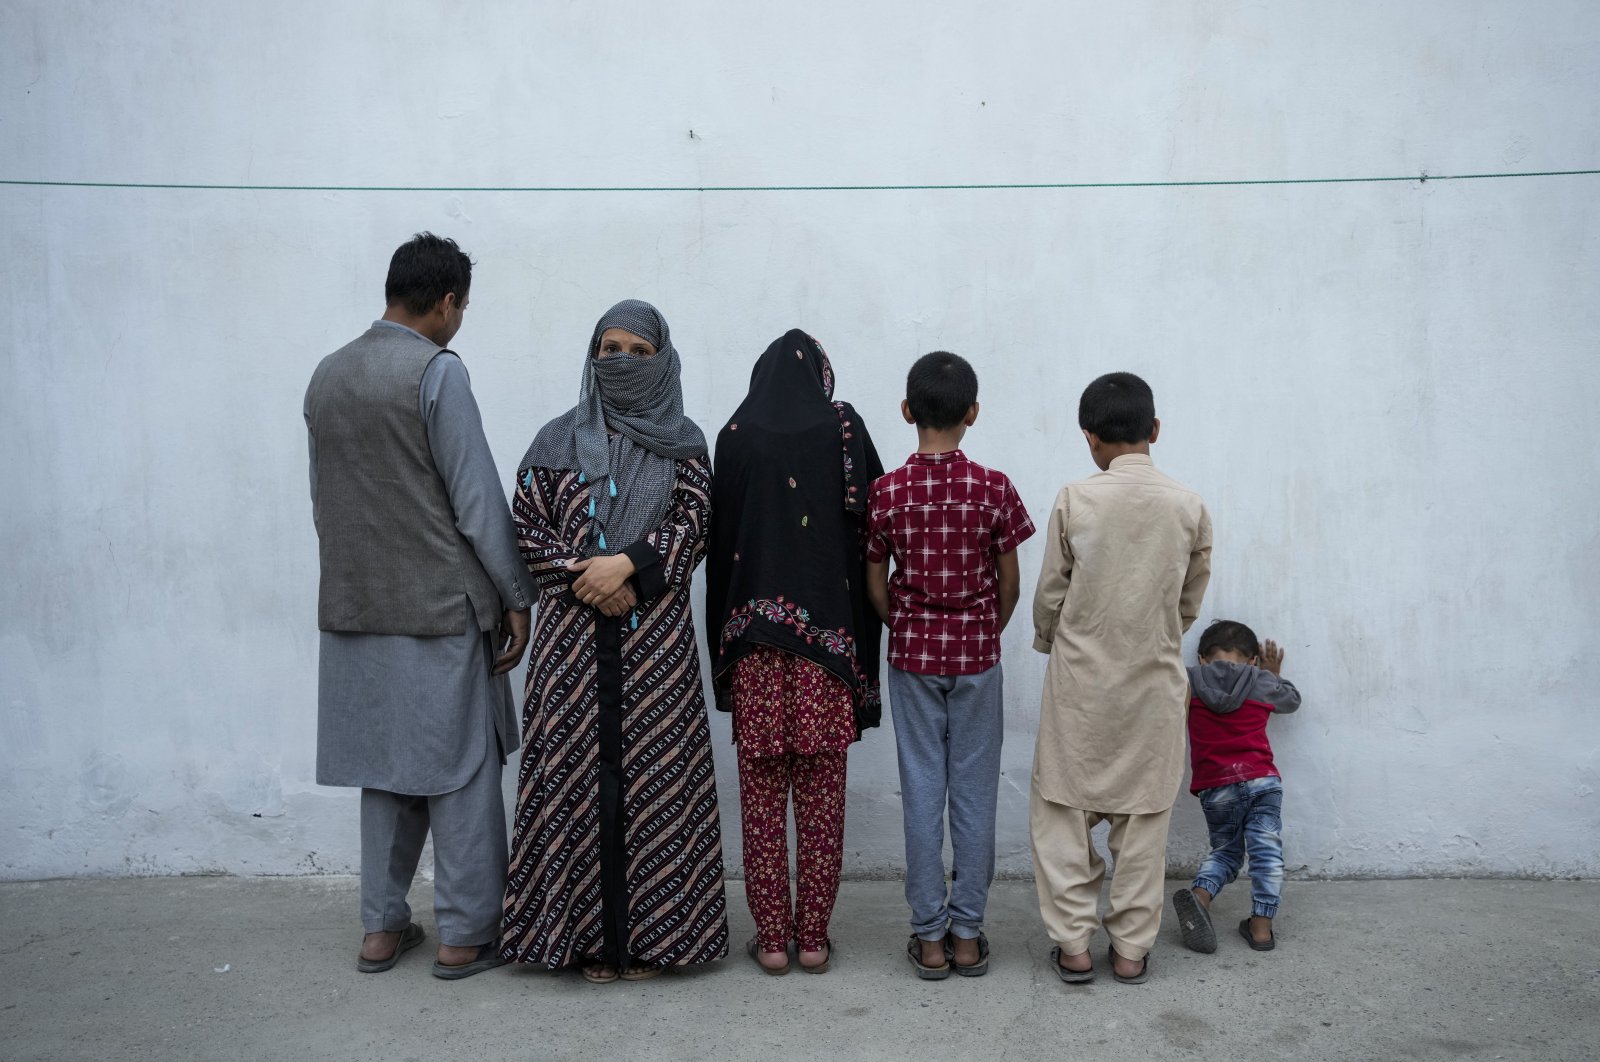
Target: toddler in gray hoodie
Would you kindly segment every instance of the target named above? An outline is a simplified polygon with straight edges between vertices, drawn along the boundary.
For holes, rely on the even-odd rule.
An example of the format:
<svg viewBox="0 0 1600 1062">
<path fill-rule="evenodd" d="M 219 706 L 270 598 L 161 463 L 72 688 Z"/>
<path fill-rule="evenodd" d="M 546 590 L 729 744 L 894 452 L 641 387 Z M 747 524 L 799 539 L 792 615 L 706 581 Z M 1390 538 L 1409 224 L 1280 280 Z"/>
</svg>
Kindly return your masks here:
<svg viewBox="0 0 1600 1062">
<path fill-rule="evenodd" d="M 1265 729 L 1272 714 L 1290 714 L 1300 707 L 1300 696 L 1294 685 L 1280 676 L 1283 651 L 1269 638 L 1262 647 L 1253 631 L 1242 623 L 1220 619 L 1201 634 L 1198 665 L 1188 669 L 1191 691 L 1188 725 L 1192 770 L 1191 792 L 1199 797 L 1207 820 L 1212 848 L 1190 888 L 1178 890 L 1173 899 L 1184 943 L 1193 950 L 1210 953 L 1217 947 L 1210 915 L 1211 900 L 1236 877 L 1248 856 L 1252 903 L 1251 915 L 1239 923 L 1239 932 L 1255 951 L 1275 948 L 1272 921 L 1278 910 L 1283 872 L 1281 829 L 1282 785 Z"/>
</svg>

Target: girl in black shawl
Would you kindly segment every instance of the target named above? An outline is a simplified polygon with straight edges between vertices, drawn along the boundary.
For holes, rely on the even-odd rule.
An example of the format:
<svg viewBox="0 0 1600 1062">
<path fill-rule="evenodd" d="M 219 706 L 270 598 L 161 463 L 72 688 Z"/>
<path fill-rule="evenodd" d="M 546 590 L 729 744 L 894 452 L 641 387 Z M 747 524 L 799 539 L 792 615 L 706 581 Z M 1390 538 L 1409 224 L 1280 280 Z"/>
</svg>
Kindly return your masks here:
<svg viewBox="0 0 1600 1062">
<path fill-rule="evenodd" d="M 863 423 L 850 405 L 832 400 L 834 383 L 830 362 L 814 338 L 793 329 L 771 345 L 755 364 L 747 397 L 717 438 L 707 570 L 707 615 L 718 709 L 732 711 L 741 789 L 746 893 L 758 930 L 746 949 L 768 973 L 787 973 L 789 944 L 795 942 L 802 970 L 825 972 L 832 958 L 827 929 L 837 892 L 842 856 L 846 750 L 864 729 L 879 723 L 878 661 L 882 627 L 865 594 L 863 542 L 868 488 L 884 471 Z M 792 792 L 797 840 L 797 891 L 791 911 L 786 822 Z"/>
</svg>

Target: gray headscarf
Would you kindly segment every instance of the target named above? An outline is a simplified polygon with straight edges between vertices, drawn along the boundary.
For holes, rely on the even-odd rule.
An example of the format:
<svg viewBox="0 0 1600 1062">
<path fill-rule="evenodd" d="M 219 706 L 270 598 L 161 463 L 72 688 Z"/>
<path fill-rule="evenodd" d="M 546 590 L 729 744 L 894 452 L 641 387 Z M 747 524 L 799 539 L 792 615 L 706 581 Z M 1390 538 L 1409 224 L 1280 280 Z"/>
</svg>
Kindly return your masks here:
<svg viewBox="0 0 1600 1062">
<path fill-rule="evenodd" d="M 579 470 L 590 486 L 590 514 L 596 525 L 585 550 L 587 555 L 612 555 L 627 548 L 660 523 L 670 507 L 677 460 L 707 454 L 705 435 L 683 412 L 679 356 L 672 344 L 667 322 L 651 304 L 627 299 L 608 310 L 596 325 L 590 341 L 577 406 L 541 428 L 519 466 L 519 475 L 533 467 Z M 605 359 L 596 358 L 602 334 L 609 328 L 621 328 L 651 342 L 658 352 L 648 360 L 621 353 Z"/>
</svg>

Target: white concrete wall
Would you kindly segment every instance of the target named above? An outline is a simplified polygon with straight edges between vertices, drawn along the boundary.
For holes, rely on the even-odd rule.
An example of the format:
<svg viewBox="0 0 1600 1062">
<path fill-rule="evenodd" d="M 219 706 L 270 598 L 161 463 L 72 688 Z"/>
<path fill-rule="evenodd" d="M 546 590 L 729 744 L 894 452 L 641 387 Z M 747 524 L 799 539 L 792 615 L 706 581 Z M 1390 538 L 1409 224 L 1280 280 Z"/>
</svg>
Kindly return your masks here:
<svg viewBox="0 0 1600 1062">
<path fill-rule="evenodd" d="M 423 227 L 457 237 L 478 261 L 471 310 L 459 339 L 506 478 L 537 425 L 571 403 L 592 320 L 619 297 L 660 304 L 685 355 L 688 409 L 713 434 L 740 398 L 748 365 L 772 337 L 797 324 L 820 337 L 891 462 L 914 444 L 895 412 L 905 369 L 920 352 L 949 347 L 978 366 L 984 407 L 968 452 L 1010 473 L 1038 518 L 1061 482 L 1092 470 L 1074 424 L 1079 389 L 1101 371 L 1133 369 L 1152 381 L 1164 422 L 1158 464 L 1206 494 L 1216 518 L 1215 576 L 1202 618 L 1236 617 L 1283 641 L 1307 707 L 1272 727 L 1286 786 L 1288 862 L 1315 875 L 1600 873 L 1600 738 L 1592 689 L 1600 581 L 1596 526 L 1600 444 L 1600 177 L 1556 177 L 1427 183 L 1069 190 L 558 193 L 148 190 L 0 186 L 0 533 L 0 876 L 339 872 L 356 864 L 356 800 L 313 783 L 316 553 L 307 497 L 300 397 L 314 363 L 378 315 L 388 253 Z M 1584 2 L 1138 3 L 477 3 L 79 3 L 0 8 L 0 178 L 265 185 L 766 185 L 1291 178 L 1587 168 L 1600 164 L 1600 8 Z M 1025 795 L 1042 667 L 1021 621 L 1007 633 L 1007 756 L 999 823 L 1002 871 L 1028 873 Z M 892 736 L 885 727 L 852 752 L 848 871 L 893 874 L 901 849 Z M 731 868 L 739 859 L 733 759 L 722 717 L 715 724 Z M 1185 794 L 1171 836 L 1174 861 L 1192 864 L 1205 845 L 1200 815 Z M 1022 551 L 1029 591 L 1041 551 L 1037 540 Z"/>
</svg>

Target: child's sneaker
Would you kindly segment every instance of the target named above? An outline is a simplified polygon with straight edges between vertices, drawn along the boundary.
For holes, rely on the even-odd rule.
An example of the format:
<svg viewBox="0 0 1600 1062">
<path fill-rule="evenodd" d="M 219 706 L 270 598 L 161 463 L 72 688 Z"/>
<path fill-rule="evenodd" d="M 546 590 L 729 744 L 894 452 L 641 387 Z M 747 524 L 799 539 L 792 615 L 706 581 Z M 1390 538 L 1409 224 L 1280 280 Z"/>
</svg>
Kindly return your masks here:
<svg viewBox="0 0 1600 1062">
<path fill-rule="evenodd" d="M 1217 940 L 1209 913 L 1188 888 L 1177 890 L 1173 897 L 1173 904 L 1177 915 L 1183 943 L 1193 951 L 1209 954 L 1216 951 Z"/>
</svg>

